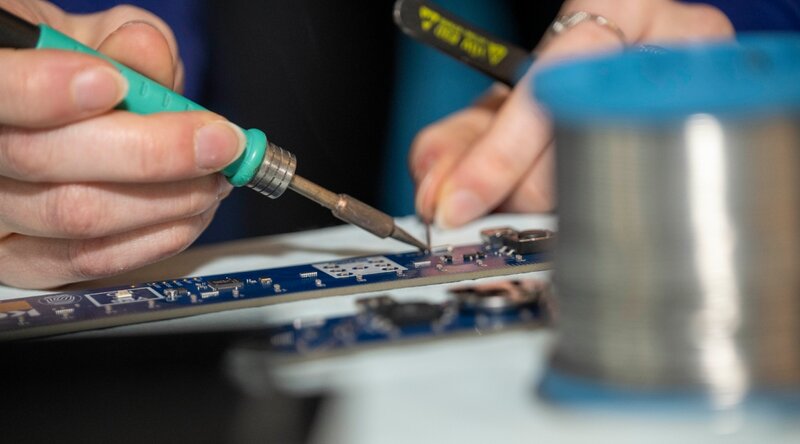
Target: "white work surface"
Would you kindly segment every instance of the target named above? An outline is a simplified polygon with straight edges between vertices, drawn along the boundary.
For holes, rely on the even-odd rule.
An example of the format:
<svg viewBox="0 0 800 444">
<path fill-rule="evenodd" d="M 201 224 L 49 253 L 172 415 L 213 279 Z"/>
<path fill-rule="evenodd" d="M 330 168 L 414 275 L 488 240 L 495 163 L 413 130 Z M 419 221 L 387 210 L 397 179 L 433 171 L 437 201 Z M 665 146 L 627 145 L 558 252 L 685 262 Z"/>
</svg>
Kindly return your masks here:
<svg viewBox="0 0 800 444">
<path fill-rule="evenodd" d="M 391 443 L 485 443 L 712 442 L 773 442 L 800 443 L 800 420 L 775 415 L 723 414 L 710 421 L 689 414 L 677 416 L 643 412 L 579 412 L 553 407 L 535 396 L 535 388 L 546 363 L 552 333 L 542 330 L 528 330 L 378 348 L 341 356 L 284 365 L 274 371 L 280 385 L 294 392 L 309 393 L 322 388 L 335 397 L 324 406 L 313 440 L 320 443 L 372 444 Z M 125 275 L 88 284 L 94 287 L 285 266 L 347 257 L 405 251 L 409 248 L 392 240 L 380 241 L 353 227 L 344 226 L 293 234 L 256 239 L 192 249 L 172 259 Z M 354 313 L 354 300 L 367 294 L 318 299 L 218 313 L 76 334 L 85 335 L 140 334 L 249 327 Z M 434 245 L 476 243 L 480 228 L 508 225 L 520 229 L 555 228 L 555 218 L 546 216 L 496 215 L 457 230 L 446 232 L 434 231 Z M 400 300 L 422 300 L 439 301 L 446 297 L 447 284 L 382 292 Z M 43 293 L 0 287 L 0 300 Z M 411 234 L 422 235 L 422 227 L 411 218 L 400 222 Z M 529 273 L 531 277 L 548 278 L 548 272 Z"/>
</svg>

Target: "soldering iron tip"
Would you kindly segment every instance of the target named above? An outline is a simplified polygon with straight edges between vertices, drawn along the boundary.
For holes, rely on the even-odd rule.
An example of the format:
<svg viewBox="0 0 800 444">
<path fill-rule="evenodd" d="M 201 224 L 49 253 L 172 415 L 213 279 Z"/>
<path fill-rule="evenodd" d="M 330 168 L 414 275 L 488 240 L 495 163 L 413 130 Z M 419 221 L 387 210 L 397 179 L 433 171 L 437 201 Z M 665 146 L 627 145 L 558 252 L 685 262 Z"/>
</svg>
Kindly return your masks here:
<svg viewBox="0 0 800 444">
<path fill-rule="evenodd" d="M 416 247 L 425 252 L 427 248 L 426 244 L 417 239 L 401 228 L 395 225 L 395 226 L 390 237 L 397 240 Z"/>
</svg>

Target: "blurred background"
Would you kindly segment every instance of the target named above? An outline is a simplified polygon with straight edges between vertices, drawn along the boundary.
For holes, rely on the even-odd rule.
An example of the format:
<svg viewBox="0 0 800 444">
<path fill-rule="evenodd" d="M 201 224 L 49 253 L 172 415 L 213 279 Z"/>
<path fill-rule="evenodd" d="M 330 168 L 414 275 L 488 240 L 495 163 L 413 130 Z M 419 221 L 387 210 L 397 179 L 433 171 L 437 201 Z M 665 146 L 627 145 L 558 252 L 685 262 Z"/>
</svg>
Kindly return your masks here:
<svg viewBox="0 0 800 444">
<path fill-rule="evenodd" d="M 298 158 L 298 173 L 336 192 L 347 193 L 395 216 L 413 215 L 413 186 L 407 167 L 407 152 L 414 135 L 424 126 L 471 103 L 492 83 L 483 75 L 403 35 L 392 22 L 393 0 L 328 2 L 309 0 L 280 1 L 146 0 L 54 0 L 56 4 L 70 12 L 89 13 L 127 2 L 145 8 L 162 17 L 175 30 L 186 69 L 186 95 L 243 127 L 264 129 L 271 141 L 292 151 Z M 290 191 L 274 202 L 245 188 L 235 190 L 222 204 L 214 221 L 197 244 L 317 228 L 341 223 L 326 210 Z M 441 0 L 436 3 L 491 32 L 521 46 L 532 49 L 561 6 L 562 0 L 477 0 L 473 1 Z"/>
<path fill-rule="evenodd" d="M 768 41 L 764 49 L 743 40 L 713 56 L 702 47 L 688 58 L 656 57 L 659 51 L 629 52 L 627 57 L 643 64 L 586 64 L 562 69 L 597 68 L 584 78 L 550 70 L 550 89 L 569 89 L 580 100 L 559 102 L 565 94 L 549 96 L 569 110 L 590 108 L 603 117 L 596 125 L 555 125 L 559 146 L 559 226 L 554 299 L 546 301 L 554 327 L 421 344 L 343 357 L 275 365 L 276 387 L 265 376 L 274 363 L 244 346 L 243 361 L 228 351 L 241 338 L 221 332 L 227 320 L 239 330 L 250 324 L 317 325 L 320 318 L 358 314 L 352 302 L 362 294 L 188 318 L 203 334 L 174 334 L 172 321 L 138 326 L 144 337 L 22 343 L 0 347 L 0 356 L 10 356 L 7 396 L 18 415 L 0 413 L 0 429 L 19 433 L 79 430 L 83 442 L 99 441 L 114 431 L 131 442 L 220 442 L 234 430 L 262 441 L 269 432 L 283 442 L 307 441 L 311 422 L 318 442 L 597 442 L 701 442 L 706 443 L 799 442 L 800 382 L 800 292 L 799 187 L 798 39 L 786 48 Z M 413 190 L 406 164 L 409 145 L 419 129 L 472 102 L 492 83 L 483 76 L 399 33 L 392 20 L 392 0 L 351 2 L 295 1 L 133 0 L 166 20 L 176 32 L 187 71 L 186 95 L 244 127 L 256 127 L 298 156 L 298 173 L 336 192 L 348 193 L 395 216 L 413 215 Z M 225 202 L 199 244 L 310 229 L 339 223 L 327 211 L 291 193 L 273 202 L 247 189 L 237 189 Z M 440 5 L 495 34 L 531 50 L 561 6 L 561 1 L 437 0 Z M 216 263 L 243 269 L 251 258 L 263 268 L 331 252 L 308 247 L 328 241 L 337 252 L 347 238 L 331 239 L 326 231 L 298 243 L 275 244 L 298 255 L 248 255 L 266 241 L 195 250 L 170 261 L 184 268 L 223 255 L 238 261 Z M 769 12 L 786 11 L 796 3 L 776 0 L 754 15 L 744 2 L 718 2 L 742 7 L 732 17 L 738 31 L 783 28 Z M 445 285 L 398 289 L 391 294 L 410 304 L 446 301 Z M 503 215 L 497 226 L 555 227 L 555 220 L 542 215 Z M 96 0 L 54 0 L 69 12 L 93 12 L 120 3 Z M 90 411 L 102 405 L 99 424 L 80 431 L 67 413 Z M 442 234 L 457 244 L 477 231 L 474 225 Z M 182 275 L 164 263 L 155 266 L 169 277 Z M 41 396 L 32 396 L 23 379 L 34 380 Z M 603 109 L 611 96 L 629 99 Z M 277 389 L 294 389 L 289 400 Z M 188 431 L 189 439 L 171 435 Z"/>
</svg>

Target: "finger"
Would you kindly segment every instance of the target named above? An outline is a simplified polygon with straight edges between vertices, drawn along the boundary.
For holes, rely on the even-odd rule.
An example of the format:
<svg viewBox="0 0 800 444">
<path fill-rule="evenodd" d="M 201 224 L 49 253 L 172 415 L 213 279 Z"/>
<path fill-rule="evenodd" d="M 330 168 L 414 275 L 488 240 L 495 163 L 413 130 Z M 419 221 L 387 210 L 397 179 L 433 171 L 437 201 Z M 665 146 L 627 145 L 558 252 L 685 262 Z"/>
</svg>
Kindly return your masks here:
<svg viewBox="0 0 800 444">
<path fill-rule="evenodd" d="M 726 16 L 718 9 L 709 5 L 685 4 L 671 0 L 571 0 L 566 3 L 559 14 L 568 14 L 580 11 L 584 11 L 600 15 L 611 21 L 622 30 L 629 44 L 648 42 L 663 43 L 732 36 L 733 28 Z M 592 21 L 586 21 L 555 37 L 543 39 L 538 49 L 543 50 L 557 42 L 562 49 L 555 51 L 554 55 L 575 55 L 594 52 L 602 48 L 613 48 L 621 43 L 614 32 Z"/>
<path fill-rule="evenodd" d="M 526 85 L 528 80 L 523 79 L 497 114 L 490 127 L 459 161 L 442 184 L 438 195 L 435 219 L 438 225 L 445 227 L 459 226 L 490 211 L 502 202 L 529 169 L 549 141 L 549 123 L 543 113 L 528 97 L 530 93 Z M 535 202 L 536 207 L 546 208 L 550 202 Z"/>
<path fill-rule="evenodd" d="M 173 88 L 177 93 L 183 94 L 185 86 L 185 66 L 181 59 L 179 60 L 176 68 L 175 78 Z"/>
<path fill-rule="evenodd" d="M 31 182 L 118 182 L 173 181 L 205 175 L 219 170 L 240 156 L 246 144 L 245 136 L 239 128 L 208 112 L 166 113 L 143 116 L 125 112 L 113 112 L 59 128 L 35 131 L 0 126 L 0 175 Z"/>
<path fill-rule="evenodd" d="M 555 156 L 555 151 L 552 144 L 543 150 L 539 158 L 535 159 L 529 171 L 525 173 L 522 182 L 518 183 L 512 190 L 510 196 L 503 201 L 497 209 L 502 212 L 540 212 L 553 210 L 556 202 L 556 191 L 554 186 Z"/>
<path fill-rule="evenodd" d="M 174 35 L 169 26 L 157 16 L 141 8 L 128 5 L 120 5 L 99 13 L 82 15 L 68 15 L 63 22 L 65 32 L 90 47 L 97 48 L 113 33 L 128 23 L 135 22 L 146 23 L 157 29 L 166 41 L 173 60 L 178 61 L 178 46 Z M 141 55 L 134 53 L 121 54 L 126 59 L 118 61 L 126 64 Z"/>
<path fill-rule="evenodd" d="M 415 199 L 415 204 L 418 215 L 425 221 L 432 221 L 434 213 L 438 188 L 452 167 L 468 148 L 489 126 L 494 114 L 509 94 L 509 89 L 503 85 L 495 85 L 469 108 L 454 114 L 422 130 L 412 143 L 409 158 L 409 168 L 417 189 Z"/>
<path fill-rule="evenodd" d="M 87 55 L 50 50 L 18 50 L 0 49 L 0 98 L 0 124 L 28 127 L 52 127 L 79 120 L 108 111 L 121 101 L 127 91 L 127 81 L 107 62 Z"/>
<path fill-rule="evenodd" d="M 413 142 L 409 159 L 410 167 L 417 188 L 415 205 L 418 215 L 427 222 L 433 219 L 436 201 L 436 191 L 449 172 L 474 141 L 484 132 L 491 122 L 493 112 L 479 107 L 473 107 L 455 114 L 432 126 L 420 132 Z"/>
<path fill-rule="evenodd" d="M 170 88 L 182 87 L 182 71 L 177 42 L 171 29 L 162 19 L 143 9 L 128 5 L 121 5 L 105 11 L 93 14 L 68 16 L 64 21 L 65 30 L 83 43 L 102 52 L 117 61 L 149 77 Z"/>
<path fill-rule="evenodd" d="M 543 152 L 550 143 L 550 124 L 543 111 L 533 101 L 528 83 L 535 70 L 552 61 L 585 53 L 622 47 L 618 37 L 607 30 L 586 26 L 567 33 L 540 46 L 539 60 L 527 75 L 522 79 L 499 109 L 487 131 L 467 150 L 439 184 L 438 188 L 432 192 L 436 223 L 443 227 L 459 226 L 491 211 L 505 201 L 535 166 L 537 159 L 545 159 Z M 542 177 L 534 183 L 528 182 L 527 186 L 540 186 L 541 188 L 528 188 L 525 193 L 533 198 L 524 205 L 534 211 L 549 211 L 554 205 L 553 186 Z"/>
<path fill-rule="evenodd" d="M 215 174 L 185 181 L 162 184 L 63 184 L 57 185 L 22 182 L 0 177 L 0 216 L 0 232 L 4 231 L 39 237 L 79 239 L 105 237 L 152 225 L 178 220 L 203 213 L 216 204 L 229 192 L 230 186 L 221 175 Z"/>
<path fill-rule="evenodd" d="M 5 285 L 26 288 L 49 288 L 69 283 L 115 275 L 173 256 L 188 247 L 209 224 L 217 208 L 216 206 L 201 214 L 178 221 L 153 226 L 114 236 L 84 240 L 63 240 L 14 235 L 0 241 L 0 281 Z"/>
<path fill-rule="evenodd" d="M 450 151 L 450 145 L 461 145 L 461 141 L 472 142 L 486 129 L 493 114 L 502 104 L 509 94 L 509 89 L 504 85 L 495 84 L 488 91 L 473 104 L 464 110 L 455 113 L 425 128 L 417 135 L 412 143 L 409 155 L 409 165 L 412 177 L 417 184 L 424 178 L 440 157 Z"/>
<path fill-rule="evenodd" d="M 587 20 L 577 24 L 557 35 L 546 34 L 536 49 L 539 63 L 594 53 L 605 50 L 621 49 L 625 43 L 634 43 L 639 41 L 649 27 L 653 17 L 667 0 L 572 0 L 565 3 L 558 15 L 567 15 L 581 11 L 599 15 L 609 20 L 622 31 L 626 38 L 625 42 L 621 41 L 619 36 L 608 27 L 602 26 L 591 20 Z"/>
<path fill-rule="evenodd" d="M 703 4 L 687 4 L 671 2 L 661 9 L 659 14 L 654 17 L 651 25 L 640 39 L 642 41 L 662 42 L 679 41 L 690 41 L 729 38 L 735 35 L 734 27 L 725 14 L 715 7 Z"/>
<path fill-rule="evenodd" d="M 132 21 L 124 24 L 108 36 L 98 47 L 99 51 L 169 88 L 173 88 L 176 80 L 177 66 L 177 60 L 173 58 L 169 44 L 163 34 L 154 26 L 148 22 L 138 21 Z"/>
</svg>

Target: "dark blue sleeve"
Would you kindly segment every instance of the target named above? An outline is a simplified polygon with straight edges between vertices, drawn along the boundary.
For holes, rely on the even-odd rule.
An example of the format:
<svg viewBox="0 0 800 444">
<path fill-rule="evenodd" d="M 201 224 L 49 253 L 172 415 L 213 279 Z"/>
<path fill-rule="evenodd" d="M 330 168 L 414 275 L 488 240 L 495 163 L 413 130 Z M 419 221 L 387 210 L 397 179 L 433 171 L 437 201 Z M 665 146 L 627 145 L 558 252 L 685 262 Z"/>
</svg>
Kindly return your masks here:
<svg viewBox="0 0 800 444">
<path fill-rule="evenodd" d="M 725 13 L 734 26 L 737 32 L 758 31 L 800 31 L 800 0 L 682 0 L 686 3 L 703 3 L 715 6 Z"/>
</svg>

